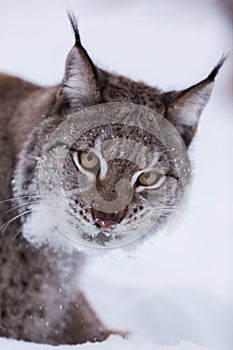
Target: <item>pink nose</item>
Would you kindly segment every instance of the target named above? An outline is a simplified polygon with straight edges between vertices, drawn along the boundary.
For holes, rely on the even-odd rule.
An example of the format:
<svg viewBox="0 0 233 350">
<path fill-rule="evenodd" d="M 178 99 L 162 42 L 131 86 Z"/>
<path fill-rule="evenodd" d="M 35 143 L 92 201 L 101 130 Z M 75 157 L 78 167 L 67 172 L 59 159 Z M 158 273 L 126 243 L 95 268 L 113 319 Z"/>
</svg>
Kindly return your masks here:
<svg viewBox="0 0 233 350">
<path fill-rule="evenodd" d="M 125 211 L 123 212 L 110 213 L 106 213 L 92 209 L 92 214 L 94 222 L 96 225 L 104 230 L 107 230 L 114 227 L 118 224 L 119 224 L 122 219 L 124 215 Z"/>
</svg>

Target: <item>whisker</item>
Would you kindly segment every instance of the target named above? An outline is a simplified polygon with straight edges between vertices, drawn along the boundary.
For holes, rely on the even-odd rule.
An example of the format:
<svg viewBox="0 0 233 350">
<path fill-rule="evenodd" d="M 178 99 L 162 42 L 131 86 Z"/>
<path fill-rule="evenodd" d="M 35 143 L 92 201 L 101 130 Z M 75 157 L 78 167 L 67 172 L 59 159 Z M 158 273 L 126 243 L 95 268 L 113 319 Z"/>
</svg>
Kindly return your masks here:
<svg viewBox="0 0 233 350">
<path fill-rule="evenodd" d="M 1 234 L 2 233 L 4 233 L 8 226 L 17 219 L 27 214 L 32 212 L 32 210 L 28 210 L 24 212 L 17 215 L 11 219 L 9 220 L 0 227 Z"/>
<path fill-rule="evenodd" d="M 25 215 L 32 213 L 36 211 L 45 211 L 45 209 L 43 206 L 41 207 L 32 208 L 26 211 L 15 216 L 9 220 L 0 227 L 0 231 L 2 235 L 13 221 L 14 222 L 17 219 L 24 216 Z M 48 209 L 56 209 L 58 212 L 59 208 L 61 210 L 65 210 L 64 209 L 63 207 L 60 207 L 60 208 L 56 206 L 57 207 L 50 206 L 45 207 Z"/>
<path fill-rule="evenodd" d="M 18 236 L 18 235 L 22 233 L 24 225 L 21 225 L 16 231 L 16 233 L 13 237 L 9 242 L 11 244 Z M 41 217 L 43 217 L 42 215 Z"/>
<path fill-rule="evenodd" d="M 17 237 L 18 235 L 22 233 L 23 229 L 23 225 L 21 226 L 20 227 L 20 228 L 16 230 L 16 233 L 10 241 L 9 243 L 11 244 Z"/>
<path fill-rule="evenodd" d="M 42 199 L 41 197 L 41 199 L 30 201 L 23 203 L 20 204 L 13 207 L 5 212 L 5 214 L 6 214 L 14 210 L 27 205 L 32 204 L 36 204 L 41 202 L 42 203 L 52 201 L 51 199 Z"/>
<path fill-rule="evenodd" d="M 21 207 L 31 204 L 38 203 L 42 200 L 35 200 L 37 201 L 33 200 L 35 201 L 27 202 L 23 203 L 15 206 L 5 212 L 5 214 L 10 212 Z"/>
<path fill-rule="evenodd" d="M 42 196 L 38 195 L 24 195 L 26 196 L 14 197 L 7 199 L 5 199 L 0 201 L 0 204 L 13 201 L 27 198 L 29 199 L 32 198 L 38 198 L 39 196 L 39 198 Z"/>
</svg>

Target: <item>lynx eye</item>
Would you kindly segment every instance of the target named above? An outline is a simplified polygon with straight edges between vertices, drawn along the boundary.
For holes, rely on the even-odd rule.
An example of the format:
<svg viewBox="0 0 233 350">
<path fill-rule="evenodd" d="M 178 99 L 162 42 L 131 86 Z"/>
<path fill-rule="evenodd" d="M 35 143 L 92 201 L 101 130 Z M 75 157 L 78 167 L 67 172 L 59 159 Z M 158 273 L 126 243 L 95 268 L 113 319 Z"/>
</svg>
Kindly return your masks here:
<svg viewBox="0 0 233 350">
<path fill-rule="evenodd" d="M 144 172 L 139 176 L 138 181 L 140 185 L 145 186 L 150 186 L 155 185 L 160 178 L 159 174 L 155 173 L 157 172 L 149 171 L 151 172 Z"/>
<path fill-rule="evenodd" d="M 98 157 L 92 152 L 81 152 L 80 157 L 80 163 L 83 168 L 90 171 L 96 169 L 100 162 Z"/>
</svg>

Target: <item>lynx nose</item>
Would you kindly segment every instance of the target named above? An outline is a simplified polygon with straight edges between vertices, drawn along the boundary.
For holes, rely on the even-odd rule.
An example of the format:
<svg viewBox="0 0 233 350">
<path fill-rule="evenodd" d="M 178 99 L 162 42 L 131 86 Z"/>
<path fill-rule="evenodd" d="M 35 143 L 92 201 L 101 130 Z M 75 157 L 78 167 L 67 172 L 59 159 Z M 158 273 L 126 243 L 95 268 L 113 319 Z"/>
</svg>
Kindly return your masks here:
<svg viewBox="0 0 233 350">
<path fill-rule="evenodd" d="M 102 228 L 103 230 L 107 230 L 114 227 L 118 224 L 119 224 L 122 219 L 123 219 L 125 212 L 125 210 L 119 212 L 111 213 L 107 213 L 92 209 L 92 215 L 94 222 L 96 226 Z"/>
</svg>

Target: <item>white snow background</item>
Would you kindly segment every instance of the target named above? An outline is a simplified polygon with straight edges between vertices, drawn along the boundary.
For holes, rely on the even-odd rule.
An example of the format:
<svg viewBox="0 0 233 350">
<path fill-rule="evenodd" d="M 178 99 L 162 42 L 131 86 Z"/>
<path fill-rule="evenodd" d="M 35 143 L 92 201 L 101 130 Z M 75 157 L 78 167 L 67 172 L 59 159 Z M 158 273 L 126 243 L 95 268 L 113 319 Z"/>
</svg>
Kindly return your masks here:
<svg viewBox="0 0 233 350">
<path fill-rule="evenodd" d="M 109 327 L 131 331 L 135 334 L 128 340 L 112 337 L 103 343 L 59 347 L 59 349 L 110 350 L 151 350 L 205 350 L 209 349 L 228 350 L 233 348 L 233 209 L 233 126 L 232 79 L 232 56 L 219 73 L 213 95 L 201 118 L 198 134 L 192 148 L 191 156 L 194 166 L 193 196 L 189 212 L 183 222 L 173 234 L 149 239 L 135 251 L 124 252 L 115 250 L 103 256 L 92 258 L 86 267 L 81 279 L 82 287 L 91 304 L 101 318 Z M 214 0 L 197 1 L 171 0 L 118 1 L 108 0 L 74 0 L 6 1 L 0 0 L 0 70 L 21 76 L 27 79 L 44 85 L 57 83 L 62 79 L 66 55 L 73 44 L 73 36 L 66 14 L 67 8 L 71 8 L 78 17 L 82 41 L 93 60 L 101 67 L 165 89 L 182 89 L 205 78 L 224 53 L 232 50 L 232 34 L 230 24 Z M 55 347 L 0 339 L 0 350 L 47 350 Z"/>
</svg>

